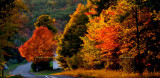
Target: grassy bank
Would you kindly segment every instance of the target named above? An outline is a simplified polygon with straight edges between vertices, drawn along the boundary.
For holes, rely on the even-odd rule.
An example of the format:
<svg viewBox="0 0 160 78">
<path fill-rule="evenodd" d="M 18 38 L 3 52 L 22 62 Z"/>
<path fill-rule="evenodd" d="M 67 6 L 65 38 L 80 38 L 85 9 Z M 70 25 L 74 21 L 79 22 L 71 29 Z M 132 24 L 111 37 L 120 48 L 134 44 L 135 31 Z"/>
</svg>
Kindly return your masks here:
<svg viewBox="0 0 160 78">
<path fill-rule="evenodd" d="M 58 73 L 64 71 L 61 69 L 56 69 L 52 70 L 45 70 L 37 72 L 33 72 L 32 70 L 32 74 L 33 73 L 36 75 L 48 75 Z"/>
<path fill-rule="evenodd" d="M 11 71 L 13 71 L 17 66 L 27 63 L 25 60 L 24 62 L 21 63 L 18 63 L 18 64 L 7 63 L 7 65 L 9 70 L 4 70 L 4 76 L 10 76 L 11 75 Z M 1 75 L 1 72 L 0 72 L 0 75 Z M 0 71 L 1 71 L 1 70 Z"/>
<path fill-rule="evenodd" d="M 113 71 L 107 70 L 109 71 L 103 70 L 90 70 L 78 69 L 76 70 L 66 71 L 59 73 L 51 74 L 54 75 L 67 75 L 75 77 L 90 78 L 135 78 L 139 77 L 144 78 L 148 78 L 152 77 L 150 78 L 155 77 L 153 78 L 158 77 L 156 78 L 160 77 L 160 72 L 152 73 L 148 73 L 146 72 L 142 75 L 144 76 L 139 76 L 138 73 L 126 73 L 122 71 Z"/>
</svg>

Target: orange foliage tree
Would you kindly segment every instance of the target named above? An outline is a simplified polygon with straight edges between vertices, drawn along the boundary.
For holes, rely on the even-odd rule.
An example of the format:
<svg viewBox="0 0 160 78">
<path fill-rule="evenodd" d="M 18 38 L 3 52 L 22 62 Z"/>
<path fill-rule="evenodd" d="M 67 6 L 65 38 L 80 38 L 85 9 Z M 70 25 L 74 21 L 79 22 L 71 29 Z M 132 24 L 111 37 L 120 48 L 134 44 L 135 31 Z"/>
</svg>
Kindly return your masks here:
<svg viewBox="0 0 160 78">
<path fill-rule="evenodd" d="M 120 46 L 119 45 L 118 41 L 119 41 L 118 31 L 119 27 L 110 26 L 108 27 L 105 26 L 103 29 L 99 30 L 95 30 L 96 34 L 95 33 L 95 38 L 99 44 L 98 44 L 94 47 L 101 49 L 102 52 L 105 52 L 105 55 L 108 55 L 106 56 L 110 55 L 116 51 L 112 51 L 116 49 L 116 47 Z"/>
<path fill-rule="evenodd" d="M 105 16 L 101 15 L 100 17 L 95 17 L 94 19 L 90 19 L 90 23 L 87 24 L 88 28 L 87 32 L 88 32 L 85 37 L 81 37 L 82 40 L 84 41 L 83 48 L 81 51 L 83 54 L 83 60 L 85 60 L 89 66 L 91 66 L 93 68 L 98 68 L 96 67 L 94 66 L 102 66 L 100 65 L 104 62 L 103 61 L 107 62 L 105 61 L 111 61 L 116 63 L 120 52 L 118 48 L 120 44 L 119 43 L 119 37 L 120 39 L 119 33 L 121 30 L 121 28 L 119 24 L 115 22 L 115 23 L 111 25 L 105 22 Z M 115 59 L 110 59 L 110 58 L 114 58 Z M 108 62 L 107 64 L 109 64 Z"/>
<path fill-rule="evenodd" d="M 32 61 L 37 57 L 43 57 L 41 58 L 46 57 L 53 57 L 54 55 L 53 50 L 55 49 L 56 45 L 55 43 L 57 42 L 53 40 L 54 36 L 54 34 L 46 27 L 40 27 L 38 28 L 34 31 L 34 32 L 32 37 L 26 42 L 21 46 L 18 48 L 19 51 L 22 57 L 25 57 L 27 61 L 30 61 L 28 62 Z M 47 59 L 38 59 L 38 61 L 47 61 Z"/>
</svg>

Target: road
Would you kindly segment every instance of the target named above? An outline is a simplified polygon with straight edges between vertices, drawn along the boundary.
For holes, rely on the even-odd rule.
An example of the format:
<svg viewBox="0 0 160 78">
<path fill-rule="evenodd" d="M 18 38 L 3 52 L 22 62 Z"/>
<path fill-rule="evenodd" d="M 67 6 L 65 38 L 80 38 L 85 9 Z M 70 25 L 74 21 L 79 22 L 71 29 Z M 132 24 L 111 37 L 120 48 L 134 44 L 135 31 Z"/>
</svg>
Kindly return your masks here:
<svg viewBox="0 0 160 78">
<path fill-rule="evenodd" d="M 20 75 L 25 77 L 26 78 L 75 78 L 70 76 L 56 75 L 43 75 L 37 76 L 31 73 L 30 74 L 31 66 L 32 63 L 26 63 L 26 64 L 18 66 L 18 67 L 14 69 L 11 73 L 11 75 Z"/>
</svg>

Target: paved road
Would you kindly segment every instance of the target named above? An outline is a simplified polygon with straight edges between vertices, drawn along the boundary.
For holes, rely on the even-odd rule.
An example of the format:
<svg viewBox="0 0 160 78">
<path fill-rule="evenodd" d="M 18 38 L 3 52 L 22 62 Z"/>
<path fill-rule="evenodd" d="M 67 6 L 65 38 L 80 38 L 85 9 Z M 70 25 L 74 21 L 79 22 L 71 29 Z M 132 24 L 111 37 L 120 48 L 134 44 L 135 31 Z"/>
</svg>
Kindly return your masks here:
<svg viewBox="0 0 160 78">
<path fill-rule="evenodd" d="M 26 64 L 18 66 L 18 67 L 11 72 L 11 75 L 21 75 L 25 77 L 26 78 L 75 78 L 70 76 L 56 75 L 47 75 L 35 76 L 34 74 L 30 73 L 31 67 L 31 63 L 26 63 Z"/>
</svg>

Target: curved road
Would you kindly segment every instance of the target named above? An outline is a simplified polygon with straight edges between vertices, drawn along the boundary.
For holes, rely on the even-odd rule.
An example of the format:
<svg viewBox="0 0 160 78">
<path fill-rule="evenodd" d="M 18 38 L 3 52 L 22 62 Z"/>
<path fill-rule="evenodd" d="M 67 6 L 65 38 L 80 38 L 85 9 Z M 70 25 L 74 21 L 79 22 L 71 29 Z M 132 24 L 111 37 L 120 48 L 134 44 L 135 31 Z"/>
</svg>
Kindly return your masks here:
<svg viewBox="0 0 160 78">
<path fill-rule="evenodd" d="M 26 64 L 18 66 L 18 67 L 14 69 L 11 73 L 11 75 L 20 75 L 25 77 L 26 78 L 75 78 L 70 76 L 56 75 L 43 75 L 37 76 L 31 73 L 30 74 L 31 66 L 32 63 L 26 63 Z"/>
</svg>

